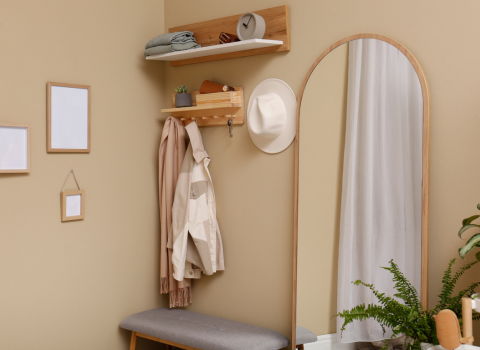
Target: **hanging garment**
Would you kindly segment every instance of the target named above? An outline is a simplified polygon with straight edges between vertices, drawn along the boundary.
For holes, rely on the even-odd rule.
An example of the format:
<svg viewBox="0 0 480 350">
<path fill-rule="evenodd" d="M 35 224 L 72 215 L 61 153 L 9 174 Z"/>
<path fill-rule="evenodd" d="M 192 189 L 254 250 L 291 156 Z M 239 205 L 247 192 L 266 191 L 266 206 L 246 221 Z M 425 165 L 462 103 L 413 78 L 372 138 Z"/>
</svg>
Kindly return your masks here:
<svg viewBox="0 0 480 350">
<path fill-rule="evenodd" d="M 185 127 L 182 121 L 170 116 L 166 121 L 163 129 L 159 151 L 159 197 L 160 219 L 160 278 L 161 294 L 165 294 L 170 293 L 170 307 L 179 307 L 186 306 L 192 301 L 191 286 L 191 279 L 186 279 L 178 283 L 173 277 L 172 251 L 167 248 L 168 233 L 172 222 L 172 210 L 177 182 L 186 151 L 185 132 Z"/>
<path fill-rule="evenodd" d="M 178 281 L 183 281 L 185 277 L 190 278 L 200 278 L 200 271 L 208 276 L 220 270 L 224 270 L 223 246 L 216 216 L 216 207 L 214 189 L 208 167 L 210 160 L 203 146 L 200 132 L 196 123 L 190 123 L 186 128 L 190 141 L 183 163 L 178 180 L 172 212 L 172 229 L 169 233 L 168 247 L 173 250 L 172 260 L 174 278 Z"/>
<path fill-rule="evenodd" d="M 368 288 L 353 285 L 352 281 L 359 280 L 373 284 L 377 290 L 388 295 L 395 295 L 391 272 L 382 269 L 392 258 L 420 294 L 421 280 L 421 225 L 422 183 L 422 138 L 423 108 L 422 91 L 418 77 L 409 60 L 393 46 L 380 40 L 364 39 L 351 41 L 349 45 L 349 56 L 346 137 L 344 157 L 340 230 L 337 301 L 337 311 L 349 310 L 360 304 L 376 304 L 377 300 Z M 337 336 L 339 342 L 377 341 L 392 336 L 390 329 L 385 333 L 375 320 L 356 321 L 348 325 L 342 336 L 340 330 L 344 319 L 337 318 Z"/>
</svg>

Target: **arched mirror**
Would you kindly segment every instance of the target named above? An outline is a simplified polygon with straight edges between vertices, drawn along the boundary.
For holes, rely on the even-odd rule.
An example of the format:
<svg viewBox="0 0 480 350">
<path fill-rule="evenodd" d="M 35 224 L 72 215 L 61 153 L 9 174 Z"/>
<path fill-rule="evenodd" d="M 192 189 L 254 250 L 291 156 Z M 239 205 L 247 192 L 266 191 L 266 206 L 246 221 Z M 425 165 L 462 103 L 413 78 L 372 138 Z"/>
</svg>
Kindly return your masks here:
<svg viewBox="0 0 480 350">
<path fill-rule="evenodd" d="M 376 34 L 357 34 L 337 42 L 320 55 L 307 74 L 299 98 L 297 114 L 294 273 L 293 348 L 303 349 L 303 345 L 312 342 L 312 338 L 329 334 L 333 342 L 355 343 L 361 341 L 375 341 L 389 337 L 376 322 L 358 322 L 350 325 L 340 338 L 337 312 L 350 309 L 362 303 L 376 303 L 375 298 L 367 288 L 353 285 L 353 281 L 360 279 L 367 283 L 373 283 L 377 289 L 390 295 L 394 294 L 392 275 L 381 267 L 388 266 L 392 259 L 418 291 L 422 304 L 427 306 L 428 284 L 429 153 L 429 94 L 426 78 L 418 62 L 409 50 L 395 40 Z"/>
</svg>

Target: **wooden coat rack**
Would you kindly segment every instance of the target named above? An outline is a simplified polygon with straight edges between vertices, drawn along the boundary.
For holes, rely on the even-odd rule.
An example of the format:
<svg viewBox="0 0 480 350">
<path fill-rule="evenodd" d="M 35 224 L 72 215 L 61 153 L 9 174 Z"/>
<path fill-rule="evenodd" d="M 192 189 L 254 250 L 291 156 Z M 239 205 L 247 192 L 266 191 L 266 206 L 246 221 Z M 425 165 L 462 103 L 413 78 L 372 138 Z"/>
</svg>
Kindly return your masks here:
<svg viewBox="0 0 480 350">
<path fill-rule="evenodd" d="M 198 126 L 211 126 L 228 125 L 228 120 L 231 119 L 233 125 L 242 125 L 245 121 L 243 87 L 235 87 L 234 91 L 206 94 L 201 94 L 197 91 L 191 92 L 192 100 L 192 107 L 162 109 L 161 113 L 167 113 L 182 120 L 187 125 L 196 120 Z M 175 106 L 175 93 L 172 96 L 172 105 Z"/>
</svg>

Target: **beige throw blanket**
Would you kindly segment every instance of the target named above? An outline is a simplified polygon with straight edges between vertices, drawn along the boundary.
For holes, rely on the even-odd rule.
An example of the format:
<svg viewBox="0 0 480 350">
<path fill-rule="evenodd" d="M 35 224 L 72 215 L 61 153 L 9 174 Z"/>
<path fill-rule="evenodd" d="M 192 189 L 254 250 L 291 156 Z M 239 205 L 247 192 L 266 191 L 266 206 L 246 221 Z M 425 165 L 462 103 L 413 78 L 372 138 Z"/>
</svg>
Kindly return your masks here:
<svg viewBox="0 0 480 350">
<path fill-rule="evenodd" d="M 172 250 L 167 248 L 168 231 L 171 227 L 172 221 L 172 209 L 177 183 L 184 157 L 186 152 L 185 129 L 184 123 L 173 117 L 169 117 L 166 121 L 162 134 L 159 152 L 159 197 L 160 219 L 160 239 L 161 243 L 160 250 L 160 282 L 161 294 L 165 294 L 170 293 L 170 308 L 186 306 L 192 302 L 191 285 L 191 279 L 185 279 L 180 282 L 173 279 Z"/>
</svg>

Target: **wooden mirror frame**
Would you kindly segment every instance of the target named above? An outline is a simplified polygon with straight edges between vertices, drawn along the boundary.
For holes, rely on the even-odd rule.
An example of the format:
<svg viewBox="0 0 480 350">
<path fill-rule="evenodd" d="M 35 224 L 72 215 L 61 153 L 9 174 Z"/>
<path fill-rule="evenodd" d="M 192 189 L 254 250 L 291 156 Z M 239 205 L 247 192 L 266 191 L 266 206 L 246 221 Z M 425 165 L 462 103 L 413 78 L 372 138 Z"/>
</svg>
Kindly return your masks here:
<svg viewBox="0 0 480 350">
<path fill-rule="evenodd" d="M 297 295 L 297 259 L 298 237 L 298 213 L 299 179 L 299 166 L 300 112 L 302 99 L 305 88 L 312 73 L 325 56 L 339 46 L 350 41 L 360 39 L 375 39 L 380 40 L 392 45 L 400 51 L 408 58 L 415 70 L 421 84 L 423 101 L 423 132 L 422 159 L 422 198 L 421 251 L 421 303 L 424 308 L 428 308 L 428 282 L 429 262 L 428 258 L 429 248 L 429 188 L 430 166 L 430 99 L 428 83 L 425 75 L 420 65 L 415 57 L 405 46 L 393 39 L 383 35 L 368 33 L 364 33 L 349 36 L 338 41 L 326 49 L 317 59 L 311 67 L 304 79 L 298 99 L 296 118 L 295 161 L 294 231 L 293 258 L 293 296 L 292 327 L 292 349 L 296 350 L 296 329 Z"/>
</svg>

